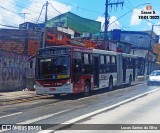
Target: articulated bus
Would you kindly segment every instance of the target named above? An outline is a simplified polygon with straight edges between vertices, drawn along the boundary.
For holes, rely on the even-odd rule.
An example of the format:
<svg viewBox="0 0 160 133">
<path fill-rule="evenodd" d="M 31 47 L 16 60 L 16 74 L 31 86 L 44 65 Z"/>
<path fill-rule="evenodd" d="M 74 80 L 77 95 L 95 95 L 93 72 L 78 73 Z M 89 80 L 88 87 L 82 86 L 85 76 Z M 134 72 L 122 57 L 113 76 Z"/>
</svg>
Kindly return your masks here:
<svg viewBox="0 0 160 133">
<path fill-rule="evenodd" d="M 49 47 L 41 49 L 38 51 L 36 59 L 35 80 L 35 88 L 37 94 L 53 94 L 57 96 L 61 94 L 78 93 L 83 92 L 85 96 L 88 96 L 92 90 L 95 90 L 104 88 L 112 90 L 114 86 L 121 86 L 125 84 L 131 85 L 131 82 L 136 80 L 137 74 L 136 62 L 137 56 L 132 55 L 123 53 L 119 53 L 111 51 L 102 50 L 85 48 L 81 47 L 71 46 L 52 46 L 54 47 Z"/>
</svg>

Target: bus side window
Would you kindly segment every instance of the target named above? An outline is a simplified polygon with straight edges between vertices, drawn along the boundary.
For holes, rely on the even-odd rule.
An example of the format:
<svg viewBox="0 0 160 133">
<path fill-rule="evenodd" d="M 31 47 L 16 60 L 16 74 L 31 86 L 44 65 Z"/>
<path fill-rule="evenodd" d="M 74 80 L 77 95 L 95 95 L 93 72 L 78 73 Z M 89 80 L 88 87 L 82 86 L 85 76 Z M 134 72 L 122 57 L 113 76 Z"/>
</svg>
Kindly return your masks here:
<svg viewBox="0 0 160 133">
<path fill-rule="evenodd" d="M 106 58 L 106 72 L 111 72 L 111 59 L 109 55 L 107 55 Z"/>
<path fill-rule="evenodd" d="M 92 58 L 90 54 L 88 54 L 84 53 L 83 55 L 82 53 L 82 73 L 85 74 L 91 74 L 93 69 L 92 68 Z"/>
<path fill-rule="evenodd" d="M 106 65 L 104 55 L 100 55 L 100 73 L 106 73 Z"/>
<path fill-rule="evenodd" d="M 112 72 L 117 72 L 116 57 L 115 56 L 111 56 L 111 66 Z"/>
<path fill-rule="evenodd" d="M 73 75 L 73 81 L 74 83 L 78 83 L 78 82 L 80 79 L 82 67 L 80 66 L 82 66 L 81 59 L 81 53 L 79 52 L 73 52 L 73 61 L 72 59 L 73 63 L 72 65 Z"/>
<path fill-rule="evenodd" d="M 73 52 L 73 66 L 72 66 L 74 74 L 75 73 L 81 73 L 81 53 L 79 52 Z"/>
<path fill-rule="evenodd" d="M 77 59 L 73 59 L 73 69 L 74 73 L 81 73 L 81 60 Z"/>
<path fill-rule="evenodd" d="M 127 69 L 132 69 L 133 67 L 132 59 L 131 58 L 127 58 L 126 63 L 127 68 L 126 66 Z"/>
</svg>

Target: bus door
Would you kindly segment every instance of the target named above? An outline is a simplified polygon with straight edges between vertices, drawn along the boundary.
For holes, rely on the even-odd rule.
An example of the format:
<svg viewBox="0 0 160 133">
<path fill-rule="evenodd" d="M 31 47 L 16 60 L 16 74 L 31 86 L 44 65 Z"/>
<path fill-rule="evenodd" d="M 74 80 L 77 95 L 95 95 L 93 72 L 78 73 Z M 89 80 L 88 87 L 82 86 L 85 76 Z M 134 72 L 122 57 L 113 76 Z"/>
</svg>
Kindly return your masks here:
<svg viewBox="0 0 160 133">
<path fill-rule="evenodd" d="M 135 81 L 136 75 L 136 59 L 132 59 L 133 71 L 133 81 Z"/>
<path fill-rule="evenodd" d="M 126 81 L 126 68 L 127 62 L 126 58 L 123 58 L 123 67 L 122 65 L 123 69 L 123 83 L 127 82 Z"/>
<path fill-rule="evenodd" d="M 123 62 L 122 64 L 122 54 L 118 53 L 117 56 L 116 60 L 117 58 L 117 86 L 118 86 L 122 85 L 123 79 L 122 80 L 123 75 L 122 66 Z"/>
<path fill-rule="evenodd" d="M 80 80 L 80 78 L 82 74 L 82 66 L 81 57 L 81 53 L 79 52 L 73 52 L 73 57 L 72 70 L 73 70 L 72 73 L 72 78 L 74 85 L 74 87 L 80 88 L 79 89 L 78 91 L 82 90 L 83 87 L 82 86 Z"/>
<path fill-rule="evenodd" d="M 98 55 L 93 55 L 93 61 L 94 69 L 93 67 L 94 79 L 94 87 L 97 87 L 95 88 L 99 87 L 99 59 Z"/>
</svg>

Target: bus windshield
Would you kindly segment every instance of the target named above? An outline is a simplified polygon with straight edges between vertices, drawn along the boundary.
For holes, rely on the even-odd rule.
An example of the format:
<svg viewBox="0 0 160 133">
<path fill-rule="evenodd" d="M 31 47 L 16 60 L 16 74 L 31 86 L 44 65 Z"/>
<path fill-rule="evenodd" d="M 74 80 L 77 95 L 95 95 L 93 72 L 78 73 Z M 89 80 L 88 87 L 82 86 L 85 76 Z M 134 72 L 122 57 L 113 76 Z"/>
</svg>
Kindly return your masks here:
<svg viewBox="0 0 160 133">
<path fill-rule="evenodd" d="M 40 79 L 62 79 L 69 78 L 70 76 L 70 59 L 69 55 L 65 55 L 63 56 L 56 56 L 45 58 L 39 58 L 37 64 L 38 62 L 38 74 L 36 74 L 37 78 Z"/>
</svg>

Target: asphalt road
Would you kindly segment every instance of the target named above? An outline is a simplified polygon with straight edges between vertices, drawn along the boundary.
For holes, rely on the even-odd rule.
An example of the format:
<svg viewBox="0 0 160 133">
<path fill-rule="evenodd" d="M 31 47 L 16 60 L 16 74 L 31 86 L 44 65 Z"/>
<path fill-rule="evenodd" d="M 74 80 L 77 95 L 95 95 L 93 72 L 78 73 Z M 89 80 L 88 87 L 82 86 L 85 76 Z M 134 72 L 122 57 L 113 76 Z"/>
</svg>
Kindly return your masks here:
<svg viewBox="0 0 160 133">
<path fill-rule="evenodd" d="M 97 91 L 93 93 L 90 97 L 83 97 L 82 95 L 66 96 L 62 96 L 61 99 L 54 99 L 50 98 L 46 99 L 41 99 L 34 101 L 27 102 L 14 105 L 10 105 L 2 107 L 0 107 L 0 124 L 58 124 L 73 122 L 82 122 L 87 119 L 92 121 L 92 117 L 91 117 L 106 111 L 109 112 L 113 112 L 112 115 L 108 114 L 110 119 L 112 122 L 125 124 L 128 123 L 131 117 L 136 118 L 137 114 L 134 113 L 139 109 L 144 108 L 141 104 L 137 103 L 135 110 L 133 106 L 128 107 L 130 103 L 135 102 L 139 99 L 147 97 L 149 95 L 148 92 L 155 91 L 150 94 L 159 92 L 160 86 L 148 86 L 145 84 L 140 84 L 138 85 L 121 89 L 117 89 L 113 91 L 109 92 L 104 91 Z M 156 98 L 151 100 L 149 103 L 146 100 L 142 101 L 148 105 L 144 110 L 147 114 L 147 115 L 151 115 L 149 111 L 148 112 L 150 106 L 152 102 L 160 101 L 157 94 Z M 117 116 L 117 112 L 121 112 L 122 116 Z M 156 109 L 157 106 L 151 106 Z M 131 111 L 129 114 L 127 110 Z M 145 121 L 145 115 L 143 115 Z M 102 120 L 105 117 L 101 117 Z M 105 121 L 107 119 L 104 119 L 104 123 Z M 122 108 L 121 110 L 118 108 Z M 107 118 L 108 116 L 104 116 Z M 42 126 L 48 126 L 44 125 Z M 121 111 L 126 111 L 124 112 Z M 16 131 L 11 131 L 14 132 Z"/>
<path fill-rule="evenodd" d="M 74 125 L 66 126 L 66 130 L 60 131 L 56 131 L 56 133 L 64 133 L 62 132 L 69 133 L 74 133 L 76 130 L 76 133 L 95 133 L 99 132 L 104 133 L 135 133 L 133 132 L 140 133 L 159 133 L 160 131 L 160 119 L 159 115 L 160 107 L 160 89 L 155 90 L 157 91 L 149 91 L 152 93 L 149 93 L 132 101 L 122 104 L 111 110 L 107 110 L 95 115 L 90 116 L 85 119 L 79 120 L 79 121 L 75 123 L 79 125 Z"/>
</svg>

